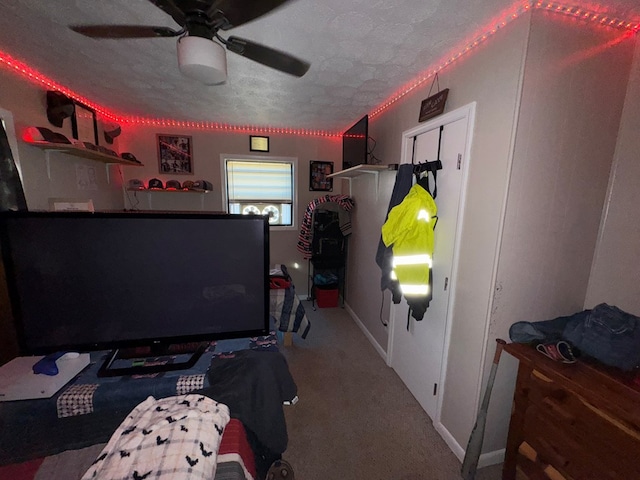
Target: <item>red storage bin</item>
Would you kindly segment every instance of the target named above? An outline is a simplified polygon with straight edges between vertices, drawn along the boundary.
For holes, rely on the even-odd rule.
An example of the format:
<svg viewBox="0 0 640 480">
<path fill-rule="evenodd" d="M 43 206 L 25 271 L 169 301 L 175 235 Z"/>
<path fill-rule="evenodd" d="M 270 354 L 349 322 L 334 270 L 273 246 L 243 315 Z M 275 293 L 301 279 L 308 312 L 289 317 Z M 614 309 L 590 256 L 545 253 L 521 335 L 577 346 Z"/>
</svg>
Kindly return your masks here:
<svg viewBox="0 0 640 480">
<path fill-rule="evenodd" d="M 339 292 L 337 288 L 332 288 L 330 289 L 315 287 L 315 292 L 316 302 L 319 308 L 333 308 L 338 306 Z"/>
</svg>

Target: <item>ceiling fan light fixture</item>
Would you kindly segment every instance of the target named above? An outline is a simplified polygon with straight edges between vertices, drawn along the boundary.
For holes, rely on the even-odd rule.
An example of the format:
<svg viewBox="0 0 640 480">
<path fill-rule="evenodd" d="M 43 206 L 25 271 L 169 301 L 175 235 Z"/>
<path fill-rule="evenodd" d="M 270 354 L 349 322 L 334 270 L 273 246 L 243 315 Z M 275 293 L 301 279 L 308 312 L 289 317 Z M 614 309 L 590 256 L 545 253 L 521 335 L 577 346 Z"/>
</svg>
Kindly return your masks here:
<svg viewBox="0 0 640 480">
<path fill-rule="evenodd" d="M 199 81 L 207 85 L 217 85 L 225 82 L 227 77 L 227 69 L 226 52 L 223 46 L 212 40 L 195 36 L 186 36 L 178 39 L 177 48 L 178 60 L 180 71 L 186 76 Z"/>
</svg>

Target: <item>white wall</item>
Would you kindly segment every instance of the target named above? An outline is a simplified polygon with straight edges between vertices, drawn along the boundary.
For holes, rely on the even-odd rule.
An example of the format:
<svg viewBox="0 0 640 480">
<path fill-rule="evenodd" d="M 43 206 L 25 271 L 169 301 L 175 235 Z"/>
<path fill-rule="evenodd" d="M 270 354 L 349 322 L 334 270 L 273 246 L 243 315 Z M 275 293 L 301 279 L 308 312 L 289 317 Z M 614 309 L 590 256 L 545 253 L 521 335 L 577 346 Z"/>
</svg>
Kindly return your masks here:
<svg viewBox="0 0 640 480">
<path fill-rule="evenodd" d="M 115 165 L 111 166 L 61 153 L 48 153 L 18 140 L 20 164 L 27 203 L 30 210 L 49 210 L 49 198 L 92 199 L 96 210 L 122 210 L 135 205 L 140 209 L 148 208 L 149 194 L 126 191 L 123 187 L 130 178 L 140 178 L 146 182 L 155 176 L 165 181 L 172 176 L 159 174 L 156 145 L 156 133 L 179 133 L 193 136 L 194 174 L 174 177 L 180 181 L 206 179 L 214 184 L 214 192 L 204 195 L 192 193 L 180 194 L 163 193 L 153 194 L 153 209 L 222 211 L 220 153 L 255 154 L 249 151 L 249 133 L 238 134 L 210 131 L 138 126 L 123 124 L 121 134 L 114 145 L 108 145 L 100 138 L 101 144 L 120 152 L 132 152 L 144 167 Z M 284 231 L 271 230 L 271 262 L 289 265 L 299 295 L 307 294 L 307 262 L 296 249 L 301 218 L 308 203 L 313 199 L 323 195 L 340 193 L 341 183 L 335 184 L 333 192 L 309 192 L 309 161 L 314 160 L 333 161 L 335 170 L 341 169 L 341 138 L 333 138 L 270 134 L 270 154 L 298 158 L 298 195 L 297 228 Z M 65 119 L 62 128 L 57 128 L 49 123 L 46 117 L 46 91 L 12 72 L 0 68 L 0 107 L 12 112 L 18 138 L 28 126 L 43 126 L 71 137 L 71 119 Z M 79 189 L 76 180 L 76 166 L 94 169 L 96 176 L 95 189 Z"/>
<path fill-rule="evenodd" d="M 158 192 L 154 193 L 125 191 L 127 208 L 148 209 L 150 197 L 154 209 L 183 210 L 224 211 L 222 199 L 222 182 L 220 154 L 262 155 L 298 158 L 297 171 L 298 207 L 296 214 L 296 229 L 271 230 L 270 241 L 271 263 L 281 263 L 287 265 L 291 273 L 299 295 L 307 294 L 307 272 L 308 265 L 296 248 L 299 235 L 300 222 L 307 206 L 312 199 L 328 194 L 340 194 L 340 184 L 335 184 L 333 192 L 309 191 L 309 162 L 313 160 L 332 161 L 336 171 L 341 169 L 342 146 L 340 138 L 270 134 L 270 152 L 262 154 L 249 151 L 249 133 L 228 133 L 224 132 L 130 125 L 125 127 L 120 139 L 121 151 L 132 152 L 144 167 L 128 167 L 125 171 L 125 181 L 136 177 L 146 184 L 150 178 L 160 178 L 164 183 L 171 178 L 179 181 L 204 179 L 212 183 L 213 191 L 207 194 Z M 194 174 L 190 175 L 159 174 L 155 134 L 167 134 L 192 135 Z"/>
<path fill-rule="evenodd" d="M 46 153 L 40 149 L 18 141 L 18 145 L 24 188 L 29 210 L 49 210 L 49 198 L 93 199 L 95 209 L 104 210 L 123 209 L 122 190 L 122 179 L 120 167 L 114 166 L 107 167 L 104 163 L 87 160 L 61 153 L 49 153 L 49 171 L 47 168 Z M 50 124 L 46 117 L 46 91 L 3 67 L 0 71 L 0 107 L 12 112 L 14 119 L 17 137 L 20 137 L 24 129 L 30 126 L 38 126 L 62 133 L 71 139 L 71 118 L 64 119 L 62 128 L 58 128 Z M 76 166 L 95 169 L 96 177 L 95 189 L 79 189 L 76 180 Z"/>
<path fill-rule="evenodd" d="M 446 111 L 450 111 L 474 101 L 477 102 L 475 129 L 469 163 L 469 183 L 466 195 L 457 284 L 456 300 L 453 306 L 451 340 L 442 413 L 442 422 L 456 441 L 465 446 L 473 422 L 479 389 L 478 381 L 485 344 L 484 340 L 492 291 L 492 276 L 502 214 L 501 210 L 508 180 L 507 171 L 512 145 L 512 135 L 519 97 L 521 72 L 529 27 L 526 16 L 509 25 L 487 42 L 440 73 L 440 88 L 450 88 Z M 418 117 L 421 100 L 428 97 L 428 84 L 392 107 L 372 122 L 370 134 L 377 142 L 376 156 L 386 163 L 399 163 L 402 132 L 418 125 Z M 348 284 L 350 295 L 348 303 L 382 346 L 387 346 L 387 331 L 379 326 L 379 302 L 371 301 L 379 290 L 380 272 L 369 251 L 363 258 L 351 251 L 350 263 L 356 260 L 360 272 L 359 279 L 367 282 L 355 284 L 351 277 Z M 356 239 L 364 232 L 377 231 L 377 237 L 360 239 L 362 243 L 377 244 L 393 183 L 385 183 L 376 201 L 384 211 L 370 218 L 375 222 L 375 228 L 368 224 L 369 218 L 362 216 L 359 206 L 354 219 Z M 368 204 L 376 197 L 372 185 L 355 183 L 354 195 L 357 205 Z"/>
<path fill-rule="evenodd" d="M 603 301 L 636 315 L 640 315 L 640 221 L 640 189 L 637 182 L 640 176 L 640 39 L 637 38 L 634 61 L 628 87 L 615 156 L 605 203 L 598 243 L 584 308 L 591 308 Z"/>
<path fill-rule="evenodd" d="M 508 327 L 517 320 L 541 320 L 583 308 L 588 279 L 627 80 L 633 41 L 619 31 L 589 26 L 561 16 L 537 11 L 519 18 L 474 51 L 440 73 L 441 88 L 450 88 L 447 111 L 477 100 L 476 128 L 473 139 L 458 271 L 441 420 L 451 445 L 465 446 L 474 421 L 482 386 L 486 381 L 497 336 L 508 339 Z M 356 242 L 362 247 L 349 258 L 359 266 L 358 278 L 349 278 L 349 305 L 379 344 L 385 347 L 388 333 L 380 324 L 375 292 L 379 292 L 379 272 L 372 255 L 372 245 L 377 243 L 384 213 L 358 210 L 354 219 Z M 416 125 L 421 100 L 427 96 L 428 85 L 400 101 L 372 122 L 369 133 L 377 142 L 376 156 L 386 163 L 399 162 L 401 132 Z M 496 380 L 483 452 L 497 452 L 505 446 L 517 362 L 505 354 Z M 383 197 L 389 199 L 393 183 L 386 183 L 376 199 L 372 183 L 354 183 L 354 196 L 358 205 L 369 204 L 385 209 Z M 637 126 L 637 106 L 628 127 L 629 137 Z M 640 253 L 637 249 L 619 260 L 635 260 Z M 619 209 L 636 200 L 627 196 Z M 637 151 L 637 139 L 626 152 Z M 626 287 L 627 293 L 638 287 Z"/>
<path fill-rule="evenodd" d="M 490 324 L 489 338 L 508 338 L 508 329 L 516 320 L 540 321 L 574 313 L 583 309 L 606 188 L 615 146 L 633 50 L 633 40 L 618 41 L 623 32 L 598 27 L 576 26 L 565 17 L 537 10 L 533 15 L 525 68 L 520 112 L 517 121 L 517 131 Z M 485 440 L 485 451 L 503 449 L 506 439 L 515 371 L 504 363 L 496 380 L 495 388 Z M 493 350 L 489 349 L 486 359 L 489 365 Z M 604 95 L 607 101 L 590 101 Z"/>
<path fill-rule="evenodd" d="M 458 286 L 468 300 L 456 305 L 455 315 L 466 324 L 480 326 L 480 330 L 469 331 L 462 325 L 455 335 L 475 337 L 484 335 L 482 327 L 485 323 L 489 296 L 493 254 L 495 250 L 500 214 L 499 208 L 487 208 L 492 205 L 500 205 L 506 185 L 506 167 L 510 145 L 510 134 L 515 114 L 520 69 L 528 27 L 525 19 L 509 25 L 488 42 L 440 73 L 440 88 L 450 88 L 447 104 L 447 112 L 474 101 L 478 102 L 476 126 L 470 160 L 469 185 L 466 205 L 467 209 L 461 255 L 461 270 L 458 274 Z M 421 100 L 427 97 L 430 85 L 423 86 L 370 122 L 370 134 L 377 142 L 375 155 L 385 163 L 396 163 L 400 161 L 402 132 L 418 125 L 418 118 Z M 352 277 L 348 284 L 350 295 L 349 304 L 375 336 L 379 344 L 387 348 L 387 331 L 379 328 L 379 303 L 369 301 L 367 296 L 379 291 L 380 271 L 368 251 L 364 257 L 353 251 L 349 262 L 357 262 L 361 277 L 367 280 L 366 284 L 355 285 Z M 381 188 L 376 200 L 372 183 L 365 184 L 354 181 L 354 196 L 358 205 L 375 201 L 384 211 L 372 217 L 378 237 L 386 212 L 393 184 L 393 180 L 380 183 Z M 360 237 L 361 224 L 367 225 L 369 220 L 358 211 L 354 219 L 356 224 L 355 237 Z M 368 237 L 361 242 L 374 242 Z M 476 250 L 486 254 L 475 255 Z M 356 291 L 365 291 L 359 296 Z"/>
</svg>

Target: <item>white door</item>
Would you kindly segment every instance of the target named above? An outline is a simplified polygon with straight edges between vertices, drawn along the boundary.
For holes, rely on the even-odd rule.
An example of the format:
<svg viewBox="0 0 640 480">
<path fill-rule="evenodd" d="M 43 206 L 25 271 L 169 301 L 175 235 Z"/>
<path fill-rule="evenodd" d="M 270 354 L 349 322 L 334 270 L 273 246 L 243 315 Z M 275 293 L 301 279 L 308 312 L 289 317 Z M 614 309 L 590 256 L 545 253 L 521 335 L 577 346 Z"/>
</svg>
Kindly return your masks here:
<svg viewBox="0 0 640 480">
<path fill-rule="evenodd" d="M 390 364 L 422 406 L 432 420 L 436 419 L 443 361 L 450 294 L 452 287 L 456 233 L 458 229 L 460 200 L 462 191 L 470 118 L 459 117 L 447 123 L 431 122 L 418 129 L 413 148 L 404 148 L 402 163 L 410 163 L 413 155 L 414 163 L 437 160 L 441 124 L 443 126 L 441 139 L 440 156 L 443 168 L 437 172 L 437 195 L 435 199 L 438 210 L 438 220 L 434 234 L 433 277 L 433 297 L 423 319 L 418 321 L 408 316 L 408 306 L 403 297 L 400 304 L 392 305 L 389 356 Z M 430 188 L 434 195 L 433 177 L 430 173 Z M 412 137 L 405 134 L 407 145 L 413 143 Z"/>
</svg>

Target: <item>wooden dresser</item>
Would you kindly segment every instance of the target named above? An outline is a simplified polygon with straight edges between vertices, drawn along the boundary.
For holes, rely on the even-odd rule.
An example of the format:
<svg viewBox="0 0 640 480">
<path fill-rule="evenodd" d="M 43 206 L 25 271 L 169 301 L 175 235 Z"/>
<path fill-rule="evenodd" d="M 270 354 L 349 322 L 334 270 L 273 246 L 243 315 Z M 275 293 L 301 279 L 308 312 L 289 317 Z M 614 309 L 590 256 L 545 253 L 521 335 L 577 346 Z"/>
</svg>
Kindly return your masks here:
<svg viewBox="0 0 640 480">
<path fill-rule="evenodd" d="M 505 346 L 504 350 L 520 360 L 509 431 L 503 473 L 503 480 L 579 480 L 640 479 L 640 385 L 633 382 L 633 375 L 584 360 L 570 365 L 552 361 L 528 345 L 511 343 Z"/>
</svg>

